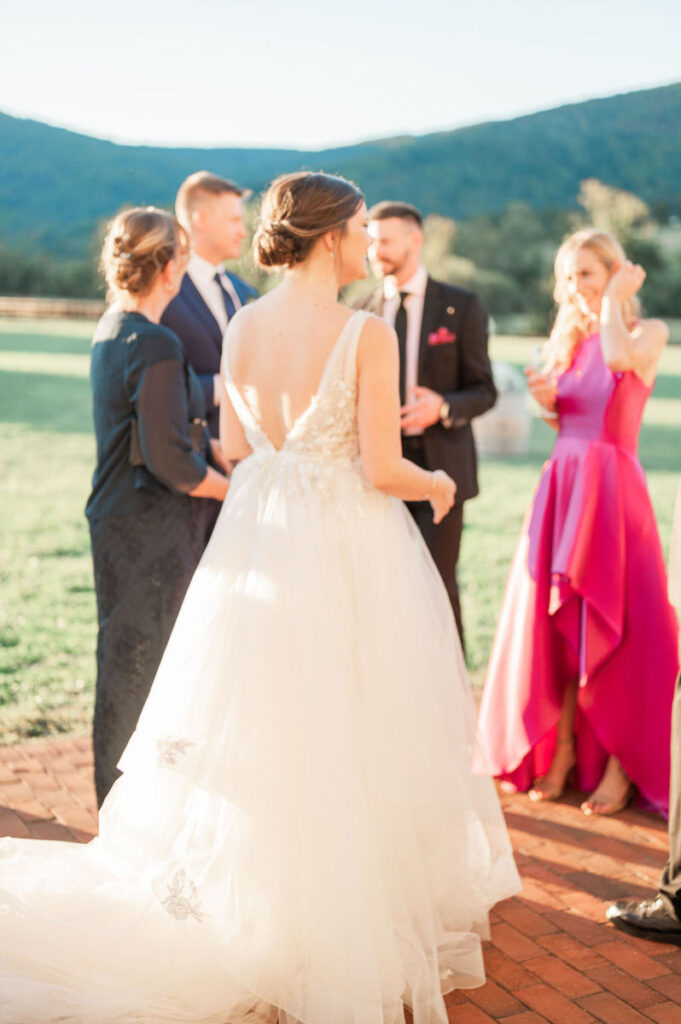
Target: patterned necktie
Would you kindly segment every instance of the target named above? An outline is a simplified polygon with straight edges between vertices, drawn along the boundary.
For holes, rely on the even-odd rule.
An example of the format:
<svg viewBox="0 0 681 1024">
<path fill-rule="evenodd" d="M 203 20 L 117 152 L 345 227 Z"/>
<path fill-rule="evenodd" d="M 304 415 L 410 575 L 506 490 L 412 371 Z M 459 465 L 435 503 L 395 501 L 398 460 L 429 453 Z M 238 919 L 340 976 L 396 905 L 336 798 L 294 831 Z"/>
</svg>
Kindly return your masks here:
<svg viewBox="0 0 681 1024">
<path fill-rule="evenodd" d="M 217 272 L 214 277 L 220 289 L 227 316 L 229 322 L 236 311 L 236 308 L 232 297 L 229 291 L 225 287 L 221 278 L 220 272 Z"/>
<path fill-rule="evenodd" d="M 400 304 L 397 310 L 395 318 L 394 327 L 397 335 L 399 354 L 399 377 L 400 399 L 401 404 L 404 405 L 406 400 L 406 348 L 407 326 L 407 311 L 404 303 L 406 298 L 409 293 L 404 292 L 400 292 Z"/>
</svg>

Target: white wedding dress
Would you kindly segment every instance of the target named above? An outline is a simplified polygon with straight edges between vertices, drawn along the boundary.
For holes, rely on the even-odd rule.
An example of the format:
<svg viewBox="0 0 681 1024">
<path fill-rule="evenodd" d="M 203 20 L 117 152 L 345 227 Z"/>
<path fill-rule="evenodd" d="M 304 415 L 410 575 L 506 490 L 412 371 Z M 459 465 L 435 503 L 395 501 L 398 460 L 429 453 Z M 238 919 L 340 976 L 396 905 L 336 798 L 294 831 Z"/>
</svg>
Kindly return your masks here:
<svg viewBox="0 0 681 1024">
<path fill-rule="evenodd" d="M 519 890 L 518 878 L 493 783 L 471 774 L 474 710 L 449 603 L 434 565 L 404 505 L 369 486 L 358 463 L 356 347 L 367 313 L 353 314 L 329 355 L 317 396 L 276 450 L 227 373 L 226 386 L 254 453 L 239 465 L 214 534 L 190 587 L 138 726 L 121 761 L 123 772 L 100 812 L 100 836 L 87 845 L 7 839 L 0 842 L 0 1021 L 13 1024 L 254 1024 L 259 1021 L 313 1024 L 404 1024 L 404 1003 L 412 1007 L 415 1024 L 446 1024 L 443 993 L 484 983 L 481 946 L 491 905 Z"/>
</svg>

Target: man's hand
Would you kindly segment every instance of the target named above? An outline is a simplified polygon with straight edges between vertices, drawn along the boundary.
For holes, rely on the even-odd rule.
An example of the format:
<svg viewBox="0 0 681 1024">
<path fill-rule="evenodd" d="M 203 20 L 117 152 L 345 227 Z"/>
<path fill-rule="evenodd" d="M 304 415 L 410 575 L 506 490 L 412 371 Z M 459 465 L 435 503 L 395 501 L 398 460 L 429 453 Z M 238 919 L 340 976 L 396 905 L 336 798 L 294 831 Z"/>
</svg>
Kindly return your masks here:
<svg viewBox="0 0 681 1024">
<path fill-rule="evenodd" d="M 414 397 L 414 401 L 401 407 L 401 426 L 403 430 L 408 429 L 423 430 L 439 421 L 441 408 L 444 400 L 442 395 L 425 387 L 415 386 L 411 390 Z"/>
</svg>

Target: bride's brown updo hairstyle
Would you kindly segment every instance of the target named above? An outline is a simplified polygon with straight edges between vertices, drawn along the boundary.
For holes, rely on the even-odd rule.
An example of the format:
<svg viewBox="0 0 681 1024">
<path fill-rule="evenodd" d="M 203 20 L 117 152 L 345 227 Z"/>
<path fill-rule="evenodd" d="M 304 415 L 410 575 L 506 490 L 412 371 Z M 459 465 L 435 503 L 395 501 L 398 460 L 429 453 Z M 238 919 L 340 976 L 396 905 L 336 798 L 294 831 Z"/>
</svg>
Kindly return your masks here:
<svg viewBox="0 0 681 1024">
<path fill-rule="evenodd" d="M 343 233 L 349 219 L 354 215 L 364 200 L 363 194 L 354 184 L 343 178 L 322 173 L 299 172 L 280 176 L 272 183 L 263 202 L 260 225 L 254 238 L 255 260 L 264 267 L 292 267 L 304 261 L 318 239 L 328 232 L 338 229 Z"/>
<path fill-rule="evenodd" d="M 142 296 L 149 291 L 157 274 L 164 269 L 168 262 L 179 254 L 188 257 L 190 246 L 188 235 L 177 219 L 167 212 L 154 207 L 139 207 L 123 211 L 114 218 L 107 233 L 101 254 L 100 269 L 108 285 L 107 297 L 110 301 L 123 292 Z"/>
</svg>

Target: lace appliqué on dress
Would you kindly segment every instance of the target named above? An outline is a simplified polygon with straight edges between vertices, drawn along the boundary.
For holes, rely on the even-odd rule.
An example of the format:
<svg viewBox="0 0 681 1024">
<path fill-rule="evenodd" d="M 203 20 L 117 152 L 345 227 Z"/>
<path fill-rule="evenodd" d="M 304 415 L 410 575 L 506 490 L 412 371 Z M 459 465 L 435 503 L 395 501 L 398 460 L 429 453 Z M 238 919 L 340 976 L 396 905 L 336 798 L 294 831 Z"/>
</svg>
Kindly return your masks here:
<svg viewBox="0 0 681 1024">
<path fill-rule="evenodd" d="M 201 910 L 201 904 L 195 884 L 186 878 L 185 870 L 179 870 L 167 886 L 169 896 L 161 901 L 166 910 L 175 918 L 182 921 L 192 917 L 199 922 L 210 915 Z"/>
<path fill-rule="evenodd" d="M 168 736 L 163 736 L 156 740 L 156 744 L 158 755 L 158 762 L 160 765 L 172 767 L 176 766 L 181 758 L 185 756 L 189 748 L 194 745 L 194 741 Z"/>
<path fill-rule="evenodd" d="M 344 379 L 340 374 L 333 374 L 323 393 L 319 395 L 308 417 L 301 420 L 299 430 L 293 429 L 288 439 L 297 454 L 320 458 L 329 464 L 349 462 L 358 456 L 358 432 L 356 415 L 357 397 L 357 381 Z"/>
<path fill-rule="evenodd" d="M 362 514 L 364 502 L 370 490 L 369 485 L 361 474 L 357 419 L 357 385 L 355 379 L 347 379 L 335 372 L 310 412 L 290 434 L 287 442 L 288 468 L 286 490 L 289 496 L 298 500 L 304 499 L 306 492 L 320 494 L 333 504 L 337 515 Z"/>
<path fill-rule="evenodd" d="M 337 516 L 364 515 L 367 501 L 376 500 L 377 493 L 362 475 L 359 454 L 359 434 L 357 416 L 358 385 L 355 364 L 356 345 L 366 314 L 356 313 L 348 322 L 329 357 L 317 393 L 293 425 L 280 448 L 275 448 L 258 423 L 250 407 L 234 383 L 226 365 L 225 383 L 254 453 L 243 462 L 253 474 L 257 473 L 260 489 L 264 494 L 272 487 L 297 503 L 306 501 L 310 496 L 322 497 Z"/>
</svg>

